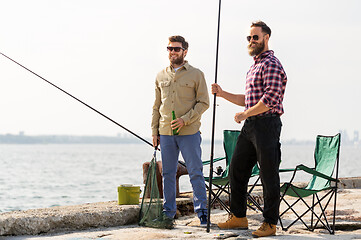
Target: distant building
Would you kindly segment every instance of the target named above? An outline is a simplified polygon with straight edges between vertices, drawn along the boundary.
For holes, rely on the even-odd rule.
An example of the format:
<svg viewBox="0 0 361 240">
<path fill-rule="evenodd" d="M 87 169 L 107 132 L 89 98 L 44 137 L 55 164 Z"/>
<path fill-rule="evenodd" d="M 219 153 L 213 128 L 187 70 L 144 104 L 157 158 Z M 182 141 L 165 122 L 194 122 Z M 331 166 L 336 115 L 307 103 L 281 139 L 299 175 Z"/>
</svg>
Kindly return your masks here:
<svg viewBox="0 0 361 240">
<path fill-rule="evenodd" d="M 342 140 L 342 144 L 349 145 L 360 145 L 361 143 L 359 137 L 359 131 L 355 130 L 354 129 L 353 136 L 351 137 L 349 136 L 346 130 L 340 130 Z"/>
<path fill-rule="evenodd" d="M 359 131 L 355 130 L 354 133 L 353 143 L 356 144 L 360 144 L 359 135 Z"/>
<path fill-rule="evenodd" d="M 346 130 L 339 130 L 339 131 L 341 134 L 341 138 L 342 144 L 348 144 L 350 143 L 348 135 Z"/>
</svg>

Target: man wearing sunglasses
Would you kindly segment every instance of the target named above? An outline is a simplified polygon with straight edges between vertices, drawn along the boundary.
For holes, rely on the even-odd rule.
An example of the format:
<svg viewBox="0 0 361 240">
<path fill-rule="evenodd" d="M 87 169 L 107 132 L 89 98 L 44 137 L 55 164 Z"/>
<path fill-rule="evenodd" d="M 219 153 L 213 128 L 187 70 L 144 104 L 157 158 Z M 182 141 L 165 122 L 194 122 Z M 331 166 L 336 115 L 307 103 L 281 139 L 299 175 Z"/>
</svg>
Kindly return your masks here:
<svg viewBox="0 0 361 240">
<path fill-rule="evenodd" d="M 188 44 L 182 36 L 170 36 L 167 48 L 170 65 L 157 74 L 155 85 L 155 101 L 153 106 L 152 123 L 152 128 L 153 144 L 156 148 L 160 142 L 162 161 L 163 187 L 163 194 L 164 198 L 163 207 L 163 213 L 167 219 L 173 219 L 176 213 L 176 174 L 178 162 L 179 152 L 181 152 L 186 165 L 193 191 L 194 210 L 197 214 L 203 227 L 207 225 L 207 198 L 201 158 L 201 138 L 199 129 L 201 125 L 201 115 L 206 111 L 209 106 L 209 97 L 206 83 L 203 72 L 198 69 L 193 67 L 184 59 L 188 51 Z M 175 119 L 173 119 L 173 113 L 174 111 Z"/>
<path fill-rule="evenodd" d="M 250 34 L 247 38 L 249 55 L 254 57 L 254 62 L 247 74 L 245 94 L 233 94 L 225 91 L 217 84 L 212 84 L 212 93 L 229 101 L 237 105 L 246 107 L 244 111 L 236 113 L 234 119 L 238 123 L 244 122 L 231 160 L 230 171 L 231 201 L 230 207 L 232 214 L 226 222 L 217 224 L 222 229 L 240 228 L 243 229 L 248 229 L 248 223 L 246 215 L 247 203 L 247 187 L 251 172 L 253 167 L 258 164 L 260 168 L 260 177 L 263 185 L 264 205 L 263 213 L 264 221 L 261 227 L 256 231 L 252 233 L 255 237 L 262 237 L 276 234 L 276 226 L 279 216 L 280 183 L 279 174 L 279 165 L 281 157 L 280 141 L 281 123 L 280 117 L 284 112 L 282 104 L 287 80 L 286 74 L 279 60 L 274 56 L 274 52 L 268 48 L 268 44 L 271 34 L 270 28 L 262 21 L 252 23 L 250 30 Z"/>
</svg>

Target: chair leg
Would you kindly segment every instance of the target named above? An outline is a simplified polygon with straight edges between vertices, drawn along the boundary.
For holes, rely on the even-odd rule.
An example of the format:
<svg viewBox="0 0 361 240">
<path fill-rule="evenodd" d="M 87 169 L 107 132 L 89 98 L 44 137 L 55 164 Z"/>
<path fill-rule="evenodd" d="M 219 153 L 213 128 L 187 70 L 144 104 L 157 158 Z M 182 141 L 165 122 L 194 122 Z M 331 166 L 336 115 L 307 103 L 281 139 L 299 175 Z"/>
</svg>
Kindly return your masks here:
<svg viewBox="0 0 361 240">
<path fill-rule="evenodd" d="M 215 185 L 218 189 L 216 195 L 215 193 L 214 198 L 211 202 L 212 205 L 218 198 L 219 200 L 222 193 L 223 192 L 227 193 L 229 196 L 229 192 L 228 192 L 225 190 L 227 186 L 228 185 L 223 186 L 223 187 L 216 185 Z"/>
<path fill-rule="evenodd" d="M 280 202 L 282 201 L 286 203 L 285 204 L 289 207 L 287 209 L 283 211 L 280 215 L 281 218 L 283 215 L 284 214 L 290 210 L 293 211 L 296 216 L 298 216 L 298 214 L 294 211 L 292 207 L 298 203 L 301 199 L 302 198 L 299 198 L 290 205 L 284 198 L 284 196 L 282 196 Z"/>
<path fill-rule="evenodd" d="M 211 193 L 212 197 L 213 195 L 213 199 L 211 201 L 210 206 L 215 205 L 213 204 L 217 201 L 229 214 L 231 214 L 229 206 L 226 205 L 220 198 L 221 193 L 224 192 L 225 192 L 229 194 L 226 189 L 228 184 L 222 187 L 215 184 L 214 184 L 218 189 L 216 193 L 215 194 L 212 190 Z M 208 189 L 209 192 L 209 188 L 206 184 L 206 188 Z"/>
<path fill-rule="evenodd" d="M 336 207 L 337 191 L 337 183 L 336 181 L 336 186 L 334 190 L 334 205 L 333 218 L 333 222 L 332 233 L 330 234 L 334 234 L 335 232 L 335 221 L 336 211 Z"/>
<path fill-rule="evenodd" d="M 331 190 L 324 196 L 320 199 L 319 199 L 317 194 L 316 193 L 316 197 L 318 201 L 314 205 L 318 204 L 322 212 L 321 215 L 323 216 L 325 223 L 319 218 L 314 227 L 315 229 L 319 221 L 320 222 L 321 222 L 324 227 L 331 233 L 329 234 L 334 234 L 335 222 L 335 212 L 336 206 L 334 206 L 333 223 L 332 230 L 327 219 L 325 212 L 332 198 L 335 193 L 334 190 Z M 328 200 L 324 207 L 322 207 L 321 203 L 330 193 L 331 195 Z M 336 198 L 336 195 L 335 196 Z"/>
<path fill-rule="evenodd" d="M 230 205 L 231 199 L 230 188 L 230 184 L 226 184 L 229 186 L 227 186 L 228 190 L 228 202 Z"/>
<path fill-rule="evenodd" d="M 283 214 L 279 214 L 279 220 L 282 230 L 287 231 L 287 230 L 283 225 L 283 223 L 281 217 L 285 212 L 281 213 Z M 283 201 L 284 201 L 285 194 L 288 188 L 288 185 L 285 190 L 281 196 L 280 201 L 280 205 L 282 202 Z"/>
<path fill-rule="evenodd" d="M 250 194 L 253 190 L 257 184 L 260 179 L 260 178 L 259 176 L 248 192 Z"/>
<path fill-rule="evenodd" d="M 307 203 L 302 197 L 301 200 L 308 208 L 300 217 L 302 217 L 310 211 L 311 211 L 318 220 L 317 223 L 320 222 L 321 222 L 324 227 L 328 230 L 330 230 L 329 229 L 326 217 L 324 213 L 323 215 L 326 220 L 327 225 L 323 222 L 321 218 L 316 214 L 314 210 L 313 210 L 315 205 L 318 204 L 321 206 L 321 202 L 330 192 L 328 192 L 325 196 L 321 198 L 321 200 L 318 198 L 317 194 L 315 194 L 317 198 L 318 201 L 310 207 Z M 318 224 L 314 224 L 316 225 L 312 228 L 306 227 L 311 231 L 313 231 L 315 227 Z M 322 207 L 321 207 L 321 211 L 323 212 Z M 303 222 L 301 218 L 300 220 Z M 298 196 L 300 197 L 299 194 Z"/>
<path fill-rule="evenodd" d="M 311 222 L 311 229 L 314 230 L 315 228 L 313 224 L 313 216 L 315 215 L 314 212 L 314 208 L 315 202 L 314 204 L 315 199 L 315 195 L 312 195 L 312 207 Z M 316 224 L 317 226 L 317 223 Z"/>
<path fill-rule="evenodd" d="M 284 195 L 281 199 L 284 203 L 285 202 L 288 207 L 281 215 L 280 213 L 280 218 L 281 220 L 281 216 L 289 210 L 293 210 L 291 211 L 298 217 L 293 222 L 286 227 L 284 227 L 282 221 L 280 220 L 281 225 L 283 230 L 287 230 L 295 223 L 299 220 L 305 225 L 308 230 L 312 231 L 315 229 L 319 222 L 323 225 L 324 228 L 328 230 L 330 234 L 334 234 L 331 232 L 333 232 L 329 224 L 326 216 L 325 211 L 331 200 L 334 193 L 332 189 L 320 199 L 319 199 L 317 194 L 313 195 L 318 199 L 316 200 L 318 201 L 314 202 L 314 198 L 313 196 L 313 201 L 311 206 L 309 206 L 305 200 L 298 195 L 299 199 L 296 201 L 291 205 L 284 199 Z M 298 215 L 296 211 L 292 208 L 300 199 L 305 205 L 308 209 L 302 214 Z M 314 215 L 317 219 L 316 223 L 314 225 L 311 221 L 311 227 L 308 226 L 302 219 L 302 217 L 308 213 L 310 211 L 312 212 L 311 219 L 312 222 L 313 221 L 313 217 Z M 314 207 L 318 204 L 321 210 L 320 217 L 318 215 L 314 210 Z M 331 195 L 328 200 L 324 207 L 322 207 L 321 203 L 330 193 Z M 324 221 L 320 218 L 323 217 Z"/>
<path fill-rule="evenodd" d="M 286 231 L 287 230 L 292 226 L 299 220 L 300 220 L 309 231 L 312 231 L 310 227 L 304 222 L 302 218 L 309 210 L 308 210 L 301 215 L 297 215 L 299 214 L 292 208 L 298 201 L 303 199 L 297 199 L 291 206 L 284 198 L 283 200 L 286 204 L 288 207 L 280 216 L 280 217 L 289 210 L 290 210 L 295 214 L 297 218 L 290 224 L 286 227 L 282 227 L 282 229 Z M 309 208 L 308 204 L 305 205 Z"/>
<path fill-rule="evenodd" d="M 255 211 L 259 210 L 259 211 L 263 212 L 263 209 L 262 208 L 254 198 L 248 193 L 247 194 L 248 201 L 249 200 L 257 207 L 255 208 L 249 204 L 247 204 L 248 206 L 249 207 Z"/>
<path fill-rule="evenodd" d="M 286 227 L 283 227 L 282 221 L 281 223 L 282 229 L 286 231 L 287 230 L 294 224 L 299 220 L 300 220 L 309 231 L 312 231 L 310 227 L 304 222 L 302 218 L 310 209 L 309 205 L 303 200 L 303 198 L 296 193 L 298 195 L 298 199 L 290 205 L 284 198 L 285 194 L 289 188 L 290 189 L 295 192 L 292 185 L 288 185 L 285 190 L 283 196 L 281 197 L 281 201 L 285 202 L 285 204 L 289 207 L 285 210 L 284 210 L 282 214 L 280 214 L 280 220 L 282 216 L 282 215 L 286 213 L 289 209 L 290 210 L 295 214 L 297 218 L 290 224 Z M 298 215 L 296 211 L 293 208 L 293 206 L 299 202 L 301 200 L 308 208 L 308 210 L 301 215 Z"/>
<path fill-rule="evenodd" d="M 260 179 L 259 175 L 257 179 L 247 193 L 247 196 L 248 200 L 249 200 L 256 206 L 254 207 L 249 204 L 246 205 L 251 208 L 251 209 L 255 211 L 259 210 L 259 211 L 263 212 L 263 209 L 262 208 L 258 203 L 251 195 L 251 193 L 259 181 Z"/>
</svg>

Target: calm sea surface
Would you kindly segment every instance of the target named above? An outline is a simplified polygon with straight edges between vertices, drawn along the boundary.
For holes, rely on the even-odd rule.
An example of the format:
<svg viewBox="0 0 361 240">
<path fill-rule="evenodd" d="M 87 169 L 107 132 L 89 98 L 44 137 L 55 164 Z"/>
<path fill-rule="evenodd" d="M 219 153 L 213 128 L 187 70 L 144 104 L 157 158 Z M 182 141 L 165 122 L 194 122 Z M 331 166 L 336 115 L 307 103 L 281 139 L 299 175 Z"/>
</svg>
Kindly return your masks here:
<svg viewBox="0 0 361 240">
<path fill-rule="evenodd" d="M 0 212 L 57 206 L 71 205 L 95 202 L 117 200 L 117 187 L 121 184 L 143 184 L 142 166 L 143 162 L 150 161 L 153 154 L 153 148 L 143 144 L 47 144 L 25 145 L 16 144 L 12 145 L 0 144 Z M 282 145 L 282 168 L 293 167 L 300 162 L 313 168 L 313 145 Z M 339 177 L 353 177 L 361 175 L 361 147 L 341 146 Z M 181 191 L 191 191 L 188 176 L 181 176 L 180 181 Z M 203 160 L 209 159 L 210 154 L 210 144 L 203 144 Z M 222 144 L 216 144 L 214 154 L 214 158 L 223 156 L 223 149 Z M 298 179 L 302 181 L 308 181 L 309 175 Z M 280 180 L 286 180 L 290 176 L 282 175 Z M 208 176 L 209 169 L 205 167 L 204 172 Z M 160 152 L 156 158 L 160 161 Z"/>
</svg>

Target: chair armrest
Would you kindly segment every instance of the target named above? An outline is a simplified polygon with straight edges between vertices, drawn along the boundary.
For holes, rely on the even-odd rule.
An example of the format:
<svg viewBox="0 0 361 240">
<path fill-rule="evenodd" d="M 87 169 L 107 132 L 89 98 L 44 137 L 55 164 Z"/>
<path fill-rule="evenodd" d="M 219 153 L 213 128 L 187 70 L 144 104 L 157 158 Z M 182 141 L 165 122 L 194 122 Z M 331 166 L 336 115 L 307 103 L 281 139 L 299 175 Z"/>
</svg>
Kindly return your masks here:
<svg viewBox="0 0 361 240">
<path fill-rule="evenodd" d="M 227 157 L 219 157 L 221 158 L 217 158 L 213 159 L 213 162 L 217 162 L 225 159 Z M 207 160 L 202 162 L 203 165 L 207 165 L 210 164 L 210 160 Z"/>
<path fill-rule="evenodd" d="M 295 168 L 292 168 L 288 169 L 279 169 L 279 172 L 292 172 L 296 170 Z"/>
<path fill-rule="evenodd" d="M 315 175 L 322 178 L 332 181 L 337 182 L 335 181 L 340 181 L 328 176 L 313 169 L 306 166 L 302 164 L 300 165 L 298 165 L 295 170 L 300 169 L 298 170 L 302 170 L 310 174 Z"/>
</svg>

